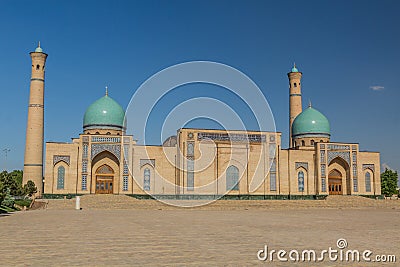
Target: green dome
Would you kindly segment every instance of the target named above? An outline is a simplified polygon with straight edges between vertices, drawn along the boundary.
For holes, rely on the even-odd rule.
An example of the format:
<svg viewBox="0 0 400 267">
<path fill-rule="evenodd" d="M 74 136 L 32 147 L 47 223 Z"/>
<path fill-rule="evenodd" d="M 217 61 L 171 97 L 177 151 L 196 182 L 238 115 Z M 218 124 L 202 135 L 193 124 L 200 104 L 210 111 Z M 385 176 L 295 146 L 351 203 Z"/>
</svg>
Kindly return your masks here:
<svg viewBox="0 0 400 267">
<path fill-rule="evenodd" d="M 328 120 L 322 113 L 315 109 L 310 106 L 297 116 L 294 121 L 292 125 L 292 133 L 293 137 L 301 135 L 330 135 L 330 125 Z"/>
<path fill-rule="evenodd" d="M 89 106 L 86 111 L 84 115 L 83 124 L 84 129 L 104 128 L 117 129 L 122 129 L 124 126 L 124 118 L 125 114 L 123 108 L 114 100 L 106 94 L 106 95 L 96 101 Z"/>
</svg>

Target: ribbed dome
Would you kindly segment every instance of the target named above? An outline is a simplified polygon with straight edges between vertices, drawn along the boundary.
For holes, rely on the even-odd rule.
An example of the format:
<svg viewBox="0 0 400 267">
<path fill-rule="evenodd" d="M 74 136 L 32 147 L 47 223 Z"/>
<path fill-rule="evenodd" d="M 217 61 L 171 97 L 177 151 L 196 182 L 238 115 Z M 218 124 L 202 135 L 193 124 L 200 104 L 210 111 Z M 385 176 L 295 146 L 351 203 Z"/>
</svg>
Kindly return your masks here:
<svg viewBox="0 0 400 267">
<path fill-rule="evenodd" d="M 293 137 L 301 135 L 308 135 L 317 134 L 330 135 L 330 125 L 328 120 L 322 113 L 315 109 L 310 106 L 297 116 L 294 121 L 292 125 L 292 133 Z"/>
<path fill-rule="evenodd" d="M 124 118 L 125 114 L 123 109 L 117 102 L 107 95 L 105 95 L 90 105 L 87 109 L 84 115 L 83 124 L 84 129 L 93 128 L 98 128 L 105 129 L 109 128 L 114 129 L 122 129 L 124 125 Z"/>
</svg>

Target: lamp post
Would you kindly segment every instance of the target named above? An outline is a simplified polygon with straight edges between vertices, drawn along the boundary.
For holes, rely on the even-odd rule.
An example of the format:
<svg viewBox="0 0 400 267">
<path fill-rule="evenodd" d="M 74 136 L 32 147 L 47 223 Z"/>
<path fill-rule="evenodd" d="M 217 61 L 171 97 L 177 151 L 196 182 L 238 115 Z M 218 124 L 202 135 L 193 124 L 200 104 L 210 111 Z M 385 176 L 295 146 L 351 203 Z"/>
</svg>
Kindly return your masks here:
<svg viewBox="0 0 400 267">
<path fill-rule="evenodd" d="M 4 148 L 3 151 L 5 156 L 4 167 L 4 171 L 6 171 L 7 160 L 8 152 L 12 151 L 11 150 L 7 148 Z"/>
</svg>

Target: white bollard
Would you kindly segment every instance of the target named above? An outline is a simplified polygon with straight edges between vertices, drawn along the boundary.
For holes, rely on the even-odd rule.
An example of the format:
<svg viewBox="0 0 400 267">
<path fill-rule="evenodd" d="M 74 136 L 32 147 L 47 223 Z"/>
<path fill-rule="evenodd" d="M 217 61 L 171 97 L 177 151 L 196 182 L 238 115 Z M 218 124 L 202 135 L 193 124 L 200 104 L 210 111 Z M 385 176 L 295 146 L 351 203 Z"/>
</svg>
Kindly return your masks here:
<svg viewBox="0 0 400 267">
<path fill-rule="evenodd" d="M 80 210 L 80 196 L 76 196 L 76 203 L 75 208 L 76 210 Z"/>
</svg>

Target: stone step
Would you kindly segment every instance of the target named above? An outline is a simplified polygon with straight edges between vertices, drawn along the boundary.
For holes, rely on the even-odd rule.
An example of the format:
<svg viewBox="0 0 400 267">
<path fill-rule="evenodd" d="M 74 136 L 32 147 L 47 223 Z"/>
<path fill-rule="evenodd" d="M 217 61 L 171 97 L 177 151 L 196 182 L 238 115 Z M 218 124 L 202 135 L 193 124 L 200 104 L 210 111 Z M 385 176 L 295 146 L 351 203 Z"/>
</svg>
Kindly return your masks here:
<svg viewBox="0 0 400 267">
<path fill-rule="evenodd" d="M 368 207 L 383 208 L 400 208 L 400 201 L 396 200 L 379 200 L 371 199 L 359 196 L 352 196 L 332 195 L 323 200 L 224 200 L 214 201 L 209 205 L 201 206 L 195 209 L 212 210 L 230 210 L 253 209 L 259 210 L 282 209 L 297 209 L 320 208 L 364 208 Z M 140 210 L 147 209 L 152 210 L 163 209 L 177 209 L 183 206 L 197 206 L 205 203 L 194 200 L 174 200 L 169 202 L 176 206 L 170 206 L 156 200 L 146 199 L 137 199 L 124 195 L 85 195 L 81 197 L 81 206 L 83 210 L 100 209 L 104 210 L 117 209 L 124 209 Z M 51 209 L 75 209 L 75 199 L 50 199 L 46 208 Z"/>
</svg>

